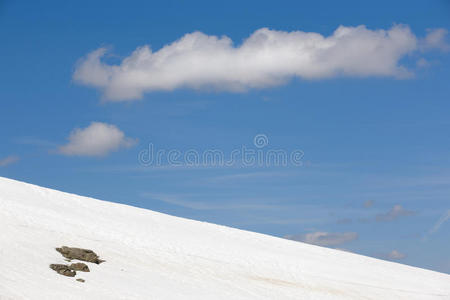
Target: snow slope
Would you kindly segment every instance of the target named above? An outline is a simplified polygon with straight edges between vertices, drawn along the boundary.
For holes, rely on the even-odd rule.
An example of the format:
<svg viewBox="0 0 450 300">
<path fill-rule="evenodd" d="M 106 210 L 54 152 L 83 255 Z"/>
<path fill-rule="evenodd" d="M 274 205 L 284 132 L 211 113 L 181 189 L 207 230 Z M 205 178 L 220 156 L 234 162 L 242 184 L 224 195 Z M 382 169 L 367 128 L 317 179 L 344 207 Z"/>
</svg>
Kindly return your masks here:
<svg viewBox="0 0 450 300">
<path fill-rule="evenodd" d="M 430 271 L 353 254 L 226 227 L 171 216 L 147 210 L 64 193 L 0 177 L 0 299 L 224 299 L 379 299 L 383 300 L 394 299 L 450 299 L 450 275 Z M 53 249 L 62 245 L 87 248 L 96 251 L 106 262 L 100 265 L 90 264 L 91 273 L 79 273 L 76 278 L 84 278 L 87 282 L 81 283 L 72 278 L 62 276 L 49 269 L 49 263 L 64 263 L 63 257 Z"/>
</svg>

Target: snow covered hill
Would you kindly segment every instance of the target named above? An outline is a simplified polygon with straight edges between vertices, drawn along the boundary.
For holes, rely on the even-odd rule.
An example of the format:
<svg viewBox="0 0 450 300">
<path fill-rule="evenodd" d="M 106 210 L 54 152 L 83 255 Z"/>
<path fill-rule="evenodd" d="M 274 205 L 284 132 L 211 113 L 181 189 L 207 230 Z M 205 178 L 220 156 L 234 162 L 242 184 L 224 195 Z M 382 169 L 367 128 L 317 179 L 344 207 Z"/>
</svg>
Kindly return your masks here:
<svg viewBox="0 0 450 300">
<path fill-rule="evenodd" d="M 0 177 L 0 299 L 225 299 L 378 299 L 382 300 L 395 299 L 450 299 L 450 275 L 430 271 L 349 253 L 221 226 L 171 216 L 147 210 L 64 193 Z M 91 249 L 107 261 L 99 265 L 89 264 L 91 272 L 79 274 L 76 278 L 61 276 L 49 268 L 50 263 L 66 263 L 55 248 L 63 245 Z M 75 281 L 80 277 L 86 279 L 85 283 Z"/>
</svg>

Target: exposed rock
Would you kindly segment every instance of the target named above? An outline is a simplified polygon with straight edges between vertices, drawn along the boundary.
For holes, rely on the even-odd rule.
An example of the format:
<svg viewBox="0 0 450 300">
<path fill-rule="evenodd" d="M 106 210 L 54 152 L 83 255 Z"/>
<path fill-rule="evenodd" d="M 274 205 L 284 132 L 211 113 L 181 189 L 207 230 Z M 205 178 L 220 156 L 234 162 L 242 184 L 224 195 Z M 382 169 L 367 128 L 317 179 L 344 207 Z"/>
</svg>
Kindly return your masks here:
<svg viewBox="0 0 450 300">
<path fill-rule="evenodd" d="M 74 263 L 69 266 L 70 269 L 75 271 L 90 272 L 90 270 L 88 266 L 84 263 Z"/>
<path fill-rule="evenodd" d="M 76 281 L 83 282 L 84 284 L 85 280 L 81 278 L 77 278 L 79 279 L 76 279 Z"/>
<path fill-rule="evenodd" d="M 62 248 L 56 248 L 56 250 L 62 254 L 65 258 L 70 259 L 76 259 L 80 260 L 94 263 L 99 264 L 105 261 L 98 258 L 100 257 L 93 251 L 88 249 L 74 248 L 69 247 L 65 246 L 60 247 Z"/>
<path fill-rule="evenodd" d="M 62 264 L 51 264 L 50 267 L 52 269 L 58 273 L 64 276 L 73 277 L 77 274 L 76 273 L 75 271 L 70 269 L 69 266 Z"/>
</svg>

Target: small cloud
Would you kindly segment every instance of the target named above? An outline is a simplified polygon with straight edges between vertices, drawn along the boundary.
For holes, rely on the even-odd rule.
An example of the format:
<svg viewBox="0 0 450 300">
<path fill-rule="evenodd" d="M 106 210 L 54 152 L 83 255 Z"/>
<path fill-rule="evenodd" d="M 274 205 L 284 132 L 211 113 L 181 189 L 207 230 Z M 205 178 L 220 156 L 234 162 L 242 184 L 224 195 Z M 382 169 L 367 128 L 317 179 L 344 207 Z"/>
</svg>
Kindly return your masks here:
<svg viewBox="0 0 450 300">
<path fill-rule="evenodd" d="M 18 162 L 20 158 L 18 156 L 12 155 L 5 158 L 1 159 L 0 160 L 0 167 L 5 167 L 12 164 Z"/>
<path fill-rule="evenodd" d="M 303 242 L 320 246 L 337 246 L 357 239 L 359 235 L 355 232 L 331 233 L 325 232 L 315 232 L 311 233 L 297 235 L 289 235 L 284 238 Z"/>
<path fill-rule="evenodd" d="M 421 58 L 419 59 L 418 59 L 416 63 L 417 67 L 424 68 L 428 67 L 430 64 L 426 59 L 422 58 Z"/>
<path fill-rule="evenodd" d="M 429 29 L 428 28 L 426 37 L 421 41 L 421 47 L 423 51 L 425 51 L 435 49 L 445 52 L 449 51 L 450 49 L 450 45 L 447 40 L 447 36 L 448 32 L 446 29 L 442 28 L 437 28 L 439 29 Z"/>
<path fill-rule="evenodd" d="M 365 208 L 369 208 L 373 206 L 374 202 L 373 200 L 368 200 L 364 202 L 364 206 Z"/>
<path fill-rule="evenodd" d="M 59 147 L 58 152 L 64 155 L 71 156 L 104 156 L 113 151 L 115 151 L 121 148 L 127 148 L 136 144 L 136 140 L 126 137 L 124 133 L 115 126 L 109 124 L 97 122 L 92 122 L 86 129 L 78 128 L 74 129 L 68 138 L 69 142 L 65 145 Z"/>
<path fill-rule="evenodd" d="M 382 253 L 378 255 L 377 256 L 384 259 L 393 260 L 400 260 L 406 258 L 406 256 L 405 254 L 400 252 L 396 250 L 392 250 L 391 252 L 386 253 Z"/>
<path fill-rule="evenodd" d="M 392 209 L 385 213 L 379 214 L 375 217 L 378 222 L 391 221 L 398 219 L 399 217 L 406 216 L 410 216 L 415 214 L 415 212 L 404 209 L 401 205 L 395 205 Z"/>
</svg>

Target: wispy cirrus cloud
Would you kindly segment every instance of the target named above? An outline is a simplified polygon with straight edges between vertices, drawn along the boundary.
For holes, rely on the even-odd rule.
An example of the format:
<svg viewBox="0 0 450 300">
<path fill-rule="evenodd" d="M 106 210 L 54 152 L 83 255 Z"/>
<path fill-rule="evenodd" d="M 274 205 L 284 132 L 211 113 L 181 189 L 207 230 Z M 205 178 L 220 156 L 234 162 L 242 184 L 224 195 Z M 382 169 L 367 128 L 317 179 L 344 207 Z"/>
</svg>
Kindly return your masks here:
<svg viewBox="0 0 450 300">
<path fill-rule="evenodd" d="M 288 177 L 295 173 L 291 171 L 260 171 L 256 172 L 244 172 L 225 175 L 210 177 L 209 176 L 208 181 L 213 182 L 230 182 L 246 180 L 263 179 L 268 179 Z"/>
<path fill-rule="evenodd" d="M 450 209 L 448 210 L 447 210 L 435 224 L 428 233 L 433 234 L 438 231 L 443 224 L 447 222 L 450 218 Z"/>
<path fill-rule="evenodd" d="M 10 155 L 2 159 L 0 159 L 0 167 L 5 167 L 9 165 L 13 164 L 20 160 L 19 156 L 14 155 Z"/>
<path fill-rule="evenodd" d="M 335 233 L 323 232 L 319 231 L 305 234 L 295 235 L 288 235 L 284 237 L 289 239 L 303 242 L 320 246 L 325 246 L 329 247 L 336 246 L 349 242 L 356 240 L 358 238 L 358 234 L 355 232 L 349 232 Z"/>
<path fill-rule="evenodd" d="M 381 222 L 386 222 L 395 220 L 403 216 L 410 216 L 416 214 L 414 211 L 411 211 L 404 208 L 400 205 L 394 205 L 388 212 L 379 214 L 376 217 L 376 221 Z"/>
<path fill-rule="evenodd" d="M 136 142 L 136 140 L 126 137 L 124 133 L 119 129 L 116 126 L 104 123 L 96 122 L 92 122 L 87 128 L 77 128 L 73 130 L 69 137 L 69 142 L 65 145 L 59 147 L 58 152 L 61 154 L 69 156 L 103 156 L 120 148 L 132 147 Z"/>
<path fill-rule="evenodd" d="M 148 45 L 137 48 L 131 55 L 125 58 L 117 65 L 107 63 L 102 59 L 107 52 L 107 48 L 101 48 L 90 53 L 79 61 L 73 76 L 77 83 L 101 89 L 106 100 L 117 101 L 141 99 L 143 94 L 154 91 L 169 91 L 179 88 L 204 89 L 212 89 L 236 92 L 257 88 L 265 88 L 280 85 L 295 77 L 310 80 L 345 76 L 358 77 L 379 76 L 401 78 L 412 76 L 412 72 L 399 62 L 402 58 L 416 51 L 427 51 L 435 48 L 444 49 L 446 32 L 442 29 L 431 30 L 425 38 L 420 39 L 405 25 L 396 25 L 387 30 L 372 30 L 362 25 L 354 27 L 339 26 L 331 36 L 326 36 L 313 32 L 294 31 L 290 32 L 273 30 L 266 28 L 258 29 L 237 47 L 227 35 L 219 37 L 198 32 L 190 33 L 156 51 L 152 51 Z"/>
<path fill-rule="evenodd" d="M 435 234 L 449 219 L 450 221 L 450 209 L 449 209 L 440 217 L 429 231 L 423 236 L 422 240 L 425 241 L 427 240 L 429 236 Z"/>
<path fill-rule="evenodd" d="M 36 137 L 28 136 L 21 136 L 23 137 L 18 137 L 14 139 L 14 142 L 20 144 L 24 145 L 28 145 L 40 147 L 49 148 L 53 148 L 58 145 L 57 144 L 57 143 L 47 140 Z"/>
<path fill-rule="evenodd" d="M 163 202 L 169 204 L 191 209 L 200 210 L 236 210 L 243 209 L 266 210 L 273 210 L 281 208 L 279 205 L 268 204 L 262 203 L 248 202 L 244 203 L 242 202 L 238 203 L 234 202 L 222 203 L 203 201 L 192 200 L 190 196 L 182 196 L 169 194 L 147 193 L 141 193 L 142 197 Z"/>
</svg>

